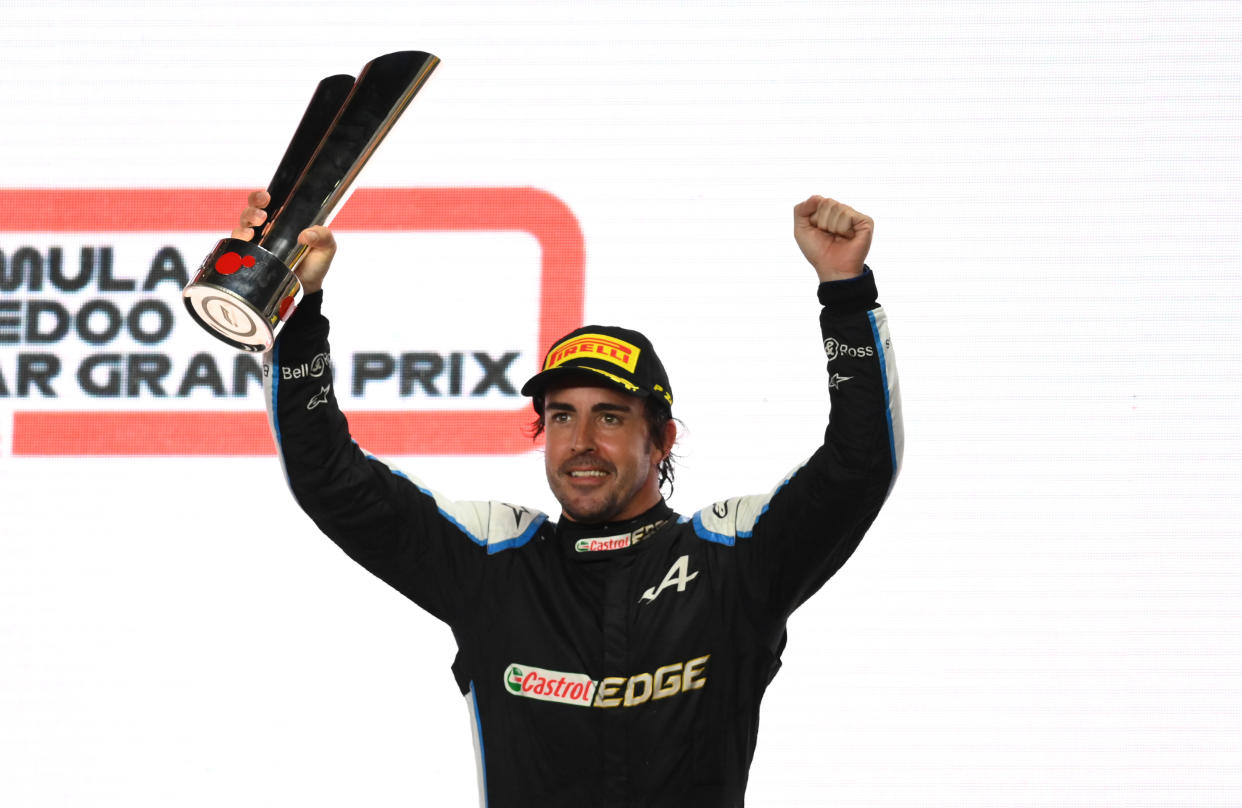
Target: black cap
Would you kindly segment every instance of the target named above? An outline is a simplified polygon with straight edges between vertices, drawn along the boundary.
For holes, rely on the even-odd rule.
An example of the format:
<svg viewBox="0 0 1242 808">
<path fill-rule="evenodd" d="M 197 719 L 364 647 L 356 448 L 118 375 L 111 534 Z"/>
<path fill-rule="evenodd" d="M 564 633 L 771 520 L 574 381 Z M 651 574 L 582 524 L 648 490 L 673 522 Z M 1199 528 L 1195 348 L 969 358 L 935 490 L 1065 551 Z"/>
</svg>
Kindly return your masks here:
<svg viewBox="0 0 1242 808">
<path fill-rule="evenodd" d="M 528 396 L 541 396 L 546 388 L 563 380 L 587 377 L 616 387 L 626 393 L 642 397 L 653 397 L 671 407 L 673 400 L 667 374 L 650 341 L 641 332 L 612 326 L 588 325 L 574 331 L 555 343 L 547 353 L 541 371 L 522 385 L 521 394 Z"/>
</svg>

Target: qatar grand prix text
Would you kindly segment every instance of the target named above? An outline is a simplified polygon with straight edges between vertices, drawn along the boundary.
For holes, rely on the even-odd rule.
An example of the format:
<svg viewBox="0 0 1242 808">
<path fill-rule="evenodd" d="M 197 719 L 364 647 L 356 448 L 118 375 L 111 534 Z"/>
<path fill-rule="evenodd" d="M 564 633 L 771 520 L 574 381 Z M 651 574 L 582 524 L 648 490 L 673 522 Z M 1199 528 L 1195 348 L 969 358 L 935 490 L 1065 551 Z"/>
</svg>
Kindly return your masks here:
<svg viewBox="0 0 1242 808">
<path fill-rule="evenodd" d="M 262 388 L 262 368 L 256 356 L 237 353 L 222 359 L 205 350 L 170 350 L 168 343 L 178 327 L 198 329 L 183 312 L 180 293 L 191 277 L 181 250 L 166 244 L 154 250 L 149 260 L 118 266 L 116 249 L 110 244 L 0 246 L 0 348 L 17 347 L 0 358 L 0 398 L 56 398 L 70 395 L 94 398 L 240 398 Z M 520 350 L 475 349 L 456 351 L 359 351 L 349 359 L 350 393 L 357 398 L 373 392 L 406 397 L 443 397 L 518 396 L 511 372 Z M 194 345 L 208 344 L 212 338 L 195 333 Z"/>
</svg>

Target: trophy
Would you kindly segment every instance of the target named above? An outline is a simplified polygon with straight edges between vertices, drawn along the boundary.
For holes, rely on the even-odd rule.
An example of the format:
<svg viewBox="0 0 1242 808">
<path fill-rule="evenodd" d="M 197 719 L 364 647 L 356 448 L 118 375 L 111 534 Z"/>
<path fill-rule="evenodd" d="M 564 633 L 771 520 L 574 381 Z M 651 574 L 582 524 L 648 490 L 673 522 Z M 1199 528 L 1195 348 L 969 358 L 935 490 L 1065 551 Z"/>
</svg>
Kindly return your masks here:
<svg viewBox="0 0 1242 808">
<path fill-rule="evenodd" d="M 347 75 L 330 76 L 320 82 L 269 185 L 268 218 L 250 241 L 229 238 L 221 239 L 183 290 L 183 298 L 191 317 L 216 337 L 241 351 L 258 352 L 270 349 L 280 329 L 301 300 L 302 287 L 293 271 L 309 249 L 296 241 L 301 230 L 324 223 L 343 198 L 354 179 L 440 61 L 436 56 L 421 51 L 402 51 L 381 56 L 366 64 L 356 80 Z"/>
</svg>

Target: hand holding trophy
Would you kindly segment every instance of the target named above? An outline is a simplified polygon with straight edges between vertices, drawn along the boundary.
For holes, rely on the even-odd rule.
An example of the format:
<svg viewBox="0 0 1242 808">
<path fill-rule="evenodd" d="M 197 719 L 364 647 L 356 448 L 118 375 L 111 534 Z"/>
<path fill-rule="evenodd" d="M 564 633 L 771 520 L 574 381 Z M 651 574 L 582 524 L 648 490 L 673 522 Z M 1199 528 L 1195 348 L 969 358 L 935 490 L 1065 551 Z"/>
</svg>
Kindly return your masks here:
<svg viewBox="0 0 1242 808">
<path fill-rule="evenodd" d="M 218 242 L 182 293 L 187 308 L 193 318 L 213 335 L 241 351 L 258 352 L 270 349 L 280 329 L 301 299 L 302 287 L 293 271 L 308 249 L 296 240 L 303 229 L 325 223 L 371 155 L 439 63 L 439 58 L 421 51 L 400 51 L 379 57 L 363 67 L 356 81 L 346 74 L 325 78 L 319 84 L 268 187 L 268 217 L 251 242 L 227 237 Z"/>
</svg>

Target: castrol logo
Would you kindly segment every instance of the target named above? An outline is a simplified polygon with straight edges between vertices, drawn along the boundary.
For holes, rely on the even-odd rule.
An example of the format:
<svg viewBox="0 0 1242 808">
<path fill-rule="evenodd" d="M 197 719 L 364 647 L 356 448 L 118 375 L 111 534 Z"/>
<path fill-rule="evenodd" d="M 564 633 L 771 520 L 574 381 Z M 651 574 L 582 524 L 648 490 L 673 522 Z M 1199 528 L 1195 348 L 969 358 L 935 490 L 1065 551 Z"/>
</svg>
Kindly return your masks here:
<svg viewBox="0 0 1242 808">
<path fill-rule="evenodd" d="M 664 665 L 651 672 L 643 672 L 627 676 L 609 676 L 597 681 L 582 673 L 569 673 L 513 663 L 506 667 L 503 680 L 506 690 L 515 696 L 578 706 L 603 708 L 632 707 L 702 689 L 707 683 L 708 654 L 685 661 Z"/>
<path fill-rule="evenodd" d="M 504 682 L 508 691 L 514 695 L 545 701 L 582 706 L 591 706 L 595 693 L 597 683 L 584 674 L 555 671 L 515 663 L 507 666 Z"/>
</svg>

